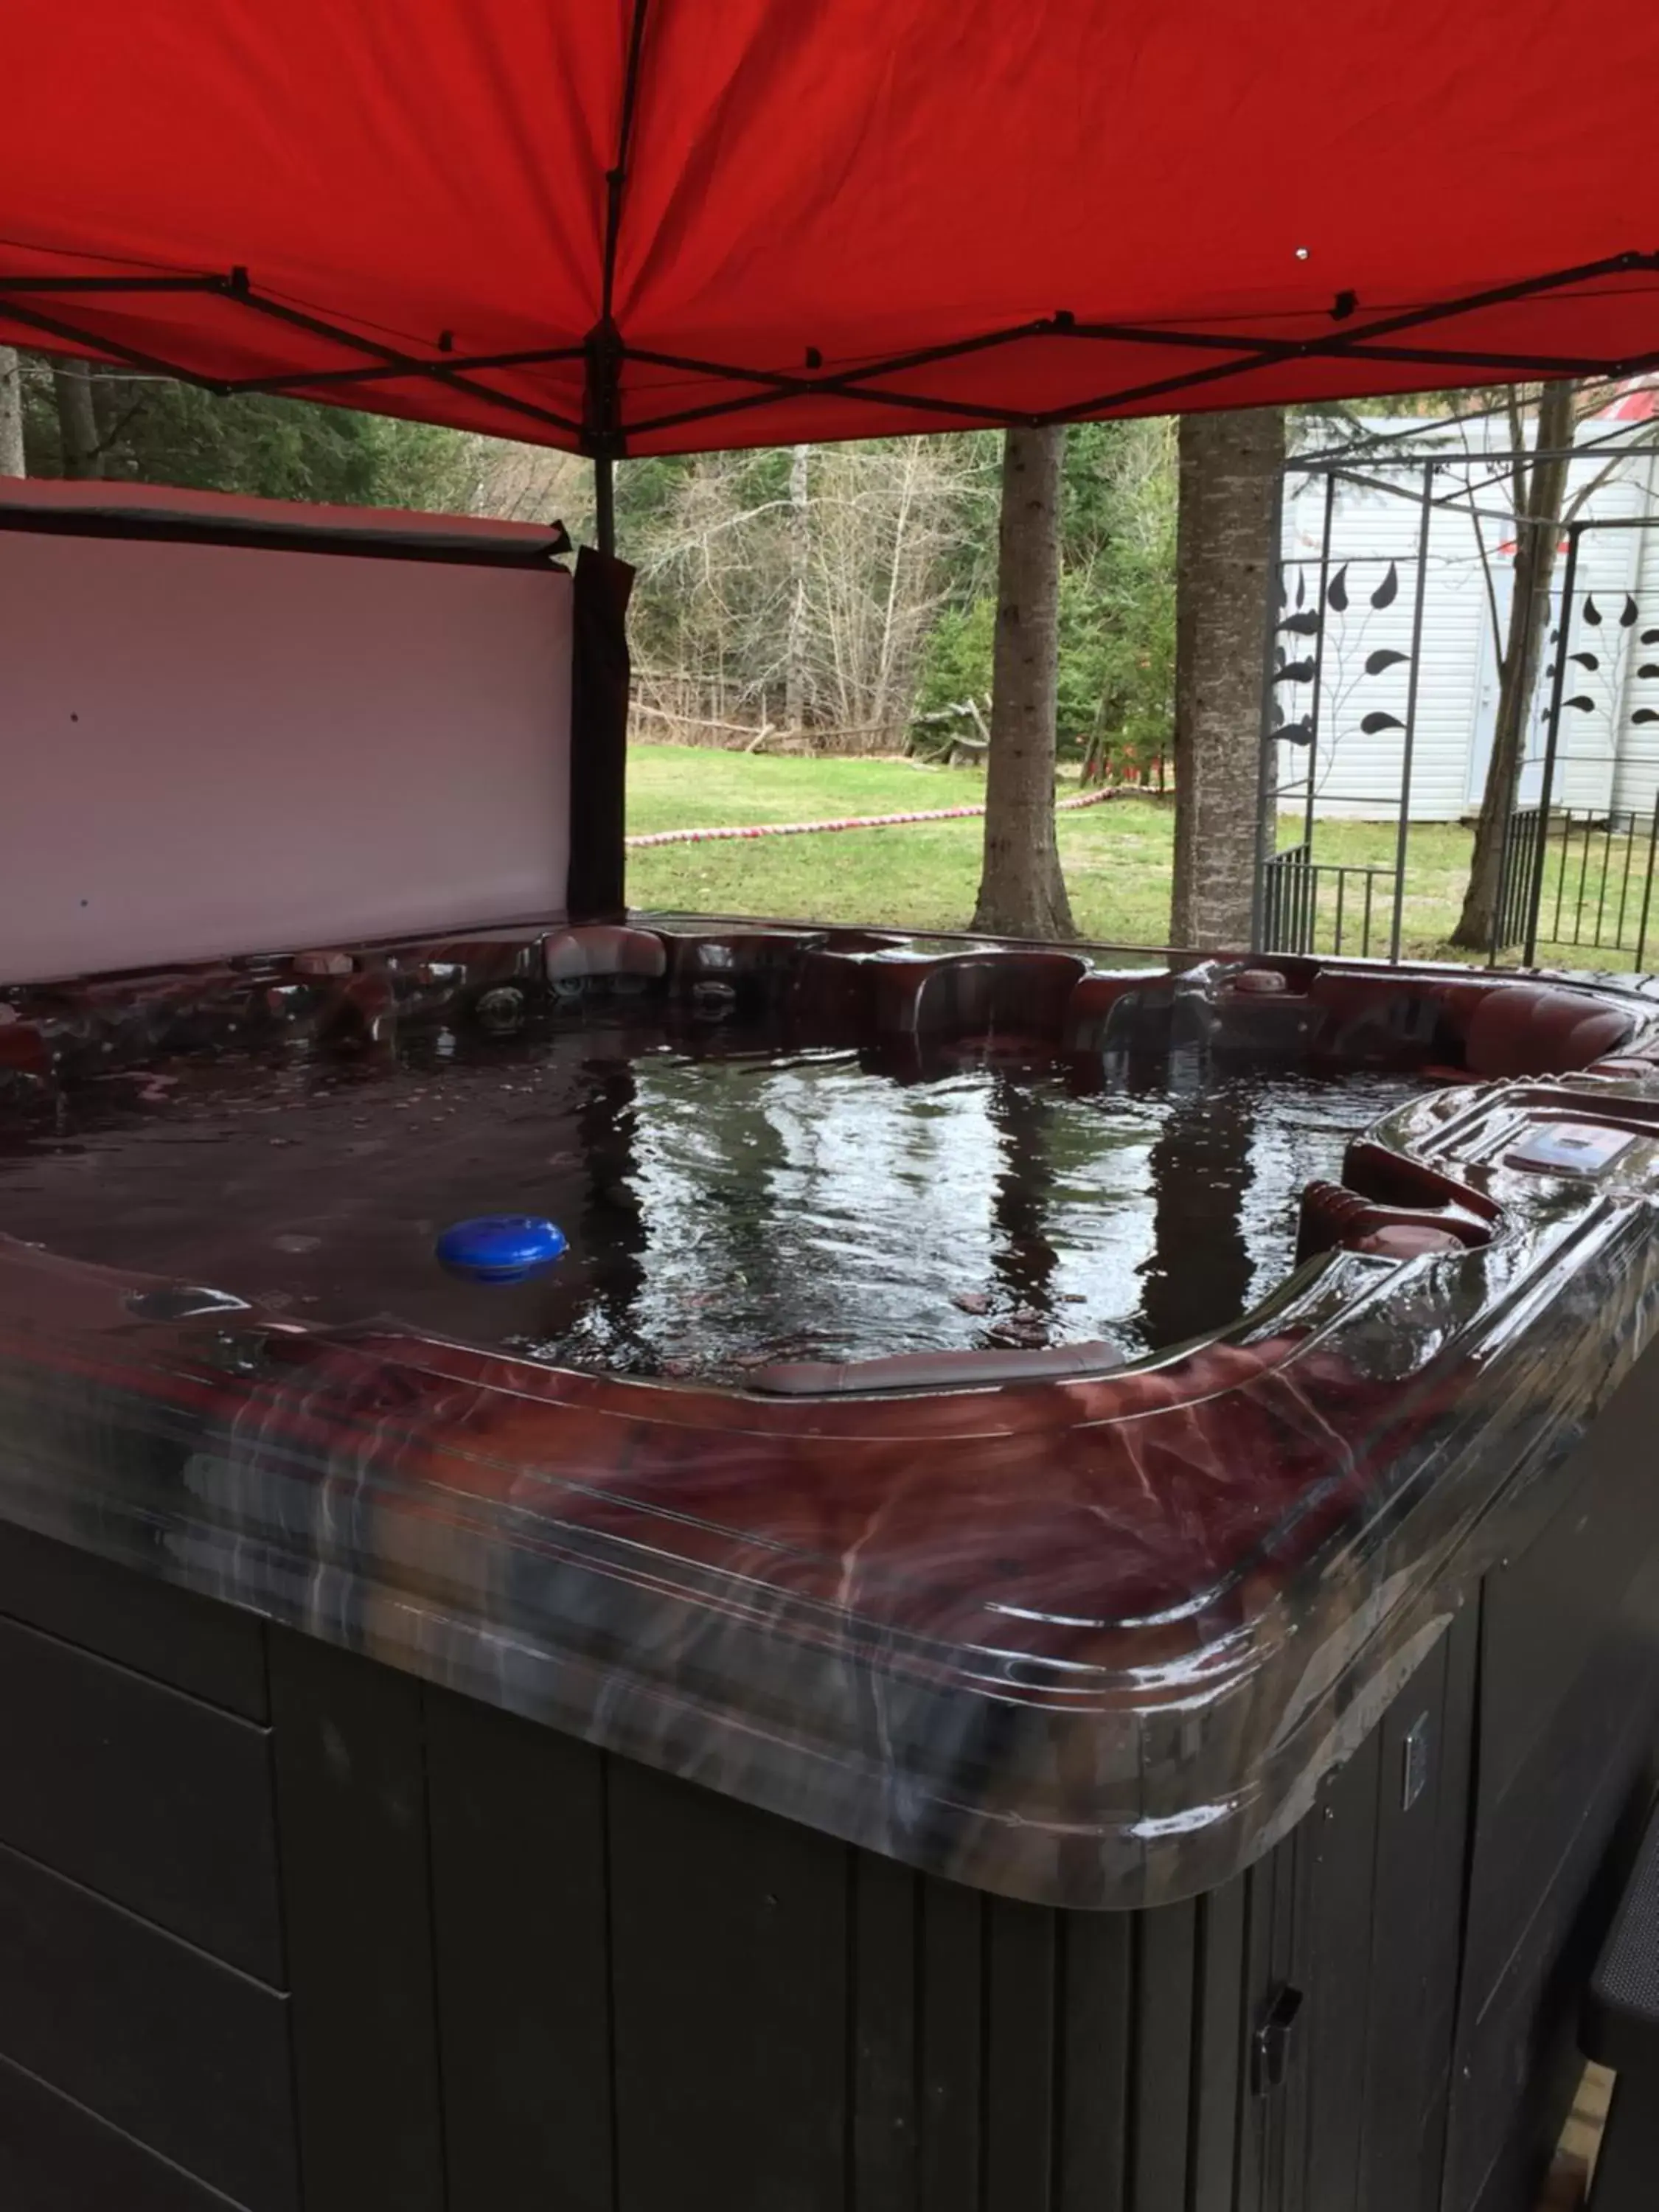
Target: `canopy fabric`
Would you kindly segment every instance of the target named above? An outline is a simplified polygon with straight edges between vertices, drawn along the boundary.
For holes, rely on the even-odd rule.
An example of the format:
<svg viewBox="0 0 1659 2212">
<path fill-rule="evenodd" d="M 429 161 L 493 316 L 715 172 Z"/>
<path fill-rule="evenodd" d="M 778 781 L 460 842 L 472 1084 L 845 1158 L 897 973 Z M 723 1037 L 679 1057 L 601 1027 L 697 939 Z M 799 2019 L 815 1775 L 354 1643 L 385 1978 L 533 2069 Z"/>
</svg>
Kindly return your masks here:
<svg viewBox="0 0 1659 2212">
<path fill-rule="evenodd" d="M 1650 141 L 1659 9 L 1627 10 L 1610 45 L 1559 0 L 1346 0 L 1312 12 L 1249 0 L 11 0 L 0 46 L 0 339 L 184 374 L 227 389 L 277 390 L 592 452 L 664 452 L 1430 388 L 1591 371 L 1631 373 L 1659 360 L 1659 174 Z"/>
</svg>

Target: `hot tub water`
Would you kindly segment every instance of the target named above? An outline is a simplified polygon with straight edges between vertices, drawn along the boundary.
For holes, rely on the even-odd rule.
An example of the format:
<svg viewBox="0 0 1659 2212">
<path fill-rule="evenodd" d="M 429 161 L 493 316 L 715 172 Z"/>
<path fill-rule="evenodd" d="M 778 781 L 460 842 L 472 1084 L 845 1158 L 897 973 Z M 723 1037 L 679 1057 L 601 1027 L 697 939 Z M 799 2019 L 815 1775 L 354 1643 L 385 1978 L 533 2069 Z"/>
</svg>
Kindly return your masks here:
<svg viewBox="0 0 1659 2212">
<path fill-rule="evenodd" d="M 0 1152 L 0 1230 L 85 1260 L 213 1285 L 325 1324 L 386 1320 L 629 1375 L 734 1379 L 761 1363 L 1109 1340 L 1131 1358 L 1227 1324 L 1285 1274 L 1294 1255 L 1297 1198 L 1310 1177 L 1338 1176 L 1346 1141 L 1419 1090 L 1410 1078 L 1238 1073 L 1188 1086 L 1079 1094 L 1058 1073 L 1011 1073 L 968 1066 L 922 1082 L 870 1073 L 852 1051 L 749 1049 L 729 1030 L 712 1054 L 671 1047 L 658 1032 L 550 1030 L 538 1038 L 426 1042 L 377 1062 L 186 1055 L 77 1088 L 49 1127 L 14 1124 Z M 432 1259 L 436 1233 L 471 1214 L 544 1214 L 565 1228 L 571 1249 L 557 1267 L 526 1283 L 477 1285 L 447 1276 Z"/>
</svg>

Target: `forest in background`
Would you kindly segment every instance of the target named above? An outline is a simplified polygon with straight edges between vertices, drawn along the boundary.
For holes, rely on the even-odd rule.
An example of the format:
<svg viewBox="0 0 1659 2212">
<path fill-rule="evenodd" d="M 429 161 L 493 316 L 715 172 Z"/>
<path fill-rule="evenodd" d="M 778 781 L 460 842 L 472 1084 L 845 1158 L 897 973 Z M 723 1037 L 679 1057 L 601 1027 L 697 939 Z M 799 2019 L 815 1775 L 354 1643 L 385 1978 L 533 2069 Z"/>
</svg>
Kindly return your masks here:
<svg viewBox="0 0 1659 2212">
<path fill-rule="evenodd" d="M 617 540 L 638 568 L 634 632 L 641 734 L 742 743 L 745 729 L 820 750 L 881 753 L 982 736 L 990 714 L 1002 441 L 999 432 L 632 462 L 618 473 Z M 1176 477 L 1174 424 L 1153 421 L 1078 426 L 1066 437 L 1062 468 L 1057 733 L 1062 754 L 1090 756 L 1100 770 L 1147 769 L 1169 750 L 1174 687 Z"/>
<path fill-rule="evenodd" d="M 25 354 L 20 357 L 23 440 L 28 475 L 149 482 L 183 488 L 332 504 L 472 511 L 478 489 L 471 450 L 484 442 L 429 426 L 260 395 L 219 397 L 172 380 L 109 369 L 89 374 L 82 363 L 52 362 Z"/>
</svg>

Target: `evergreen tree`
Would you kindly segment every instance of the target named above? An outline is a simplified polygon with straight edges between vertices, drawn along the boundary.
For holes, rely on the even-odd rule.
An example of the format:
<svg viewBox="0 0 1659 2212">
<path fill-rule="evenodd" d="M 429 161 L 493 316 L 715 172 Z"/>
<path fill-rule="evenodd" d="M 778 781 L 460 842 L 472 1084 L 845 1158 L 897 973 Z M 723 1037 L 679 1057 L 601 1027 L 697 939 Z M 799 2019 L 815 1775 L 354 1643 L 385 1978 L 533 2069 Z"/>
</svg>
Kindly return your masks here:
<svg viewBox="0 0 1659 2212">
<path fill-rule="evenodd" d="M 335 504 L 426 507 L 465 504 L 466 440 L 454 433 L 424 425 L 266 395 L 219 397 L 167 379 L 73 363 L 48 364 L 25 356 L 22 378 L 23 428 L 30 476 L 79 476 Z"/>
</svg>

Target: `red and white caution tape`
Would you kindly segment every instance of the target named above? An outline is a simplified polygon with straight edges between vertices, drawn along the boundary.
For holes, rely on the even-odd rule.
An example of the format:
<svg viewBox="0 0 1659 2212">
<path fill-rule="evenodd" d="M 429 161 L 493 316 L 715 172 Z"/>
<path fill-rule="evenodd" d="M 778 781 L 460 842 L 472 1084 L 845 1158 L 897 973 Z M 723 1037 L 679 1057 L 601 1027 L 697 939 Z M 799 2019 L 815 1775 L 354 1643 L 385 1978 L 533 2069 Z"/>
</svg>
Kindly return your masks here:
<svg viewBox="0 0 1659 2212">
<path fill-rule="evenodd" d="M 982 805 L 944 809 L 897 812 L 869 817 L 807 822 L 685 829 L 629 836 L 624 842 L 631 848 L 641 848 L 678 844 L 866 830 L 982 817 L 987 810 Z M 1124 795 L 1125 787 L 1110 787 L 1056 802 L 1056 811 L 1077 811 Z"/>
</svg>

